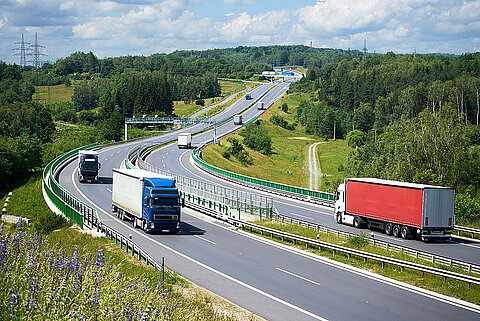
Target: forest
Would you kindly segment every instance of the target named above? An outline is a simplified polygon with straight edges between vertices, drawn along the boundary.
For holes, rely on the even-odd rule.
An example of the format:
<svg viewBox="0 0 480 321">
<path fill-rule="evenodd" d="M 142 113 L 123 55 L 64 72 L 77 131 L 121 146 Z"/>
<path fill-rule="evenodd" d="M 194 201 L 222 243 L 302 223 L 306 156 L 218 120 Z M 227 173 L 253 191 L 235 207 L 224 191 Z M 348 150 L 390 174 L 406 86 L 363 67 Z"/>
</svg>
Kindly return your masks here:
<svg viewBox="0 0 480 321">
<path fill-rule="evenodd" d="M 346 59 L 317 68 L 309 68 L 305 78 L 292 86 L 292 91 L 307 92 L 314 95 L 314 100 L 302 102 L 297 111 L 298 121 L 306 126 L 307 132 L 326 139 L 332 139 L 334 127 L 336 138 L 346 138 L 349 145 L 357 149 L 348 158 L 347 175 L 353 177 L 372 177 L 455 187 L 457 191 L 456 209 L 458 222 L 480 221 L 480 128 L 479 124 L 480 110 L 480 53 L 466 54 L 460 56 L 440 55 L 396 55 L 390 52 L 384 55 L 371 55 L 360 58 Z"/>
</svg>

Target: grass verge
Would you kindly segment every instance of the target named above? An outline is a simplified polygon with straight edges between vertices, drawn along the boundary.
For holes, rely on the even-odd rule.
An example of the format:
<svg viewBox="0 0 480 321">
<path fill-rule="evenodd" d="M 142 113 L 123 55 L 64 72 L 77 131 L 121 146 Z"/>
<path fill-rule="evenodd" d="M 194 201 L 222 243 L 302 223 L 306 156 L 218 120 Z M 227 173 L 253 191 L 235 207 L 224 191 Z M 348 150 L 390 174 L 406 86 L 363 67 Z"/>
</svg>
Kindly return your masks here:
<svg viewBox="0 0 480 321">
<path fill-rule="evenodd" d="M 320 250 L 311 246 L 308 247 L 304 244 L 285 242 L 280 238 L 264 233 L 263 237 L 268 238 L 280 243 L 291 245 L 296 247 L 324 257 L 360 268 L 390 278 L 439 293 L 446 295 L 451 296 L 476 304 L 480 304 L 480 286 L 473 284 L 469 286 L 467 283 L 451 279 L 446 280 L 442 277 L 409 269 L 404 269 L 397 266 L 386 264 L 382 267 L 381 263 L 368 259 L 366 263 L 363 258 L 352 256 L 350 258 L 346 255 L 339 253 L 334 254 L 331 250 L 323 248 Z M 262 226 L 293 234 L 315 239 L 326 242 L 360 250 L 367 252 L 411 262 L 432 266 L 443 269 L 465 274 L 467 273 L 462 270 L 441 265 L 428 263 L 428 262 L 415 258 L 403 253 L 385 249 L 369 244 L 362 235 L 346 239 L 330 233 L 325 233 L 293 224 L 287 224 L 269 221 L 260 221 L 254 223 Z M 252 233 L 259 234 L 258 231 L 253 230 Z M 479 276 L 474 274 L 470 275 Z"/>
<path fill-rule="evenodd" d="M 260 123 L 266 127 L 272 140 L 273 151 L 272 155 L 264 155 L 250 148 L 245 148 L 253 160 L 253 164 L 247 165 L 232 157 L 228 159 L 222 156 L 223 152 L 227 150 L 230 144 L 226 139 L 222 139 L 220 145 L 208 145 L 203 151 L 203 159 L 214 166 L 240 174 L 300 187 L 309 188 L 309 182 L 308 149 L 311 144 L 320 141 L 312 136 L 305 133 L 305 128 L 296 122 L 296 109 L 302 101 L 311 98 L 308 94 L 294 93 L 283 97 L 268 109 L 260 118 Z M 317 154 L 323 176 L 320 190 L 334 189 L 338 186 L 338 182 L 342 181 L 345 175 L 344 170 L 347 158 L 352 149 L 346 145 L 344 139 L 334 141 L 327 141 L 317 146 Z M 270 120 L 272 116 L 282 117 L 289 124 L 297 124 L 292 131 L 273 124 Z M 227 137 L 237 138 L 240 142 L 244 139 L 238 134 L 233 134 Z M 280 108 L 283 104 L 287 104 L 288 108 L 287 113 Z"/>
<path fill-rule="evenodd" d="M 196 105 L 194 101 L 187 104 L 183 101 L 174 101 L 174 114 L 181 118 L 184 114 L 187 117 L 200 110 L 207 107 L 220 102 L 232 94 L 236 92 L 242 91 L 246 87 L 243 83 L 237 82 L 219 82 L 221 86 L 221 96 L 212 98 L 205 99 L 206 106 Z M 209 115 L 212 115 L 216 112 L 212 111 L 218 107 L 214 107 L 213 109 L 209 111 Z"/>
</svg>

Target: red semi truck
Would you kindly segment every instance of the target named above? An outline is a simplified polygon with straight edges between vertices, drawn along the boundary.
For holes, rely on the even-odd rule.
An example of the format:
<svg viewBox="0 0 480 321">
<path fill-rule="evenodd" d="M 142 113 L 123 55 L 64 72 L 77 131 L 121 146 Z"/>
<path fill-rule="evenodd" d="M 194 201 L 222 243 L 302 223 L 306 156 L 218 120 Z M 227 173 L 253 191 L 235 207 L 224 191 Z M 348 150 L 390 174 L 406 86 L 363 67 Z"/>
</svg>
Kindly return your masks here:
<svg viewBox="0 0 480 321">
<path fill-rule="evenodd" d="M 334 216 L 337 223 L 344 223 L 357 227 L 366 226 L 383 230 L 386 234 L 404 238 L 419 237 L 424 241 L 433 238 L 449 238 L 454 225 L 454 213 L 455 189 L 437 186 L 401 182 L 371 178 L 347 178 L 338 188 L 335 194 L 336 198 Z"/>
</svg>

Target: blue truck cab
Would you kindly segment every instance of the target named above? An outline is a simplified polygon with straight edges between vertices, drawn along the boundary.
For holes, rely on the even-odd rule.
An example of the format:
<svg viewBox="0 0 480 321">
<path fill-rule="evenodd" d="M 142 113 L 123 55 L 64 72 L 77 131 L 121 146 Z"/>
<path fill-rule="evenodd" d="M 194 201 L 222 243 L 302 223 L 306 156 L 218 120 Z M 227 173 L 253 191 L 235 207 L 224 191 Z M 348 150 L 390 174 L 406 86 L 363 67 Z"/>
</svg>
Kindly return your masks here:
<svg viewBox="0 0 480 321">
<path fill-rule="evenodd" d="M 248 93 L 245 95 L 245 99 L 248 100 L 249 100 L 253 99 L 252 95 L 250 94 L 252 93 Z"/>
<path fill-rule="evenodd" d="M 142 218 L 143 221 L 146 226 L 142 226 L 146 232 L 178 232 L 180 228 L 180 220 L 181 208 L 178 189 L 175 184 L 175 179 L 165 178 L 144 178 Z"/>
<path fill-rule="evenodd" d="M 79 182 L 90 181 L 94 182 L 98 182 L 98 177 L 100 167 L 101 169 L 101 165 L 99 162 L 99 157 L 98 152 L 90 150 L 81 150 L 78 154 L 78 176 Z"/>
</svg>

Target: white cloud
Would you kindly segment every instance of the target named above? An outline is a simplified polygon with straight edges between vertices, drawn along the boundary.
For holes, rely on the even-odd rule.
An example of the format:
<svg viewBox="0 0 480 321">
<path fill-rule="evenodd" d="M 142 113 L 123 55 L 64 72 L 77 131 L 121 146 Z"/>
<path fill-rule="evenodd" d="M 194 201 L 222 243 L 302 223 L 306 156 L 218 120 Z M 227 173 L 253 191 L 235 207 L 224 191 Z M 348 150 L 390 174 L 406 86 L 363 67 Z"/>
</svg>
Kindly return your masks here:
<svg viewBox="0 0 480 321">
<path fill-rule="evenodd" d="M 253 5 L 255 2 L 255 0 L 224 0 L 224 3 L 230 5 Z"/>
<path fill-rule="evenodd" d="M 12 61 L 12 43 L 19 41 L 21 33 L 26 32 L 27 41 L 32 41 L 32 32 L 39 32 L 40 42 L 58 56 L 49 56 L 52 60 L 75 51 L 93 51 L 102 57 L 130 54 L 149 54 L 157 52 L 168 52 L 179 49 L 195 49 L 231 47 L 241 45 L 296 44 L 313 44 L 317 47 L 325 47 L 361 49 L 365 38 L 370 51 L 385 52 L 391 50 L 402 52 L 427 52 L 432 50 L 459 53 L 479 50 L 480 0 L 461 1 L 457 0 L 341 0 L 311 1 L 312 5 L 296 9 L 281 9 L 281 2 L 275 5 L 278 9 L 262 12 L 256 11 L 255 0 L 223 0 L 224 4 L 241 6 L 250 5 L 247 12 L 228 13 L 212 7 L 212 15 L 201 16 L 195 14 L 200 2 L 203 8 L 214 5 L 212 1 L 190 0 L 52 0 L 46 1 L 30 0 L 14 1 L 0 0 L 0 60 Z"/>
</svg>

